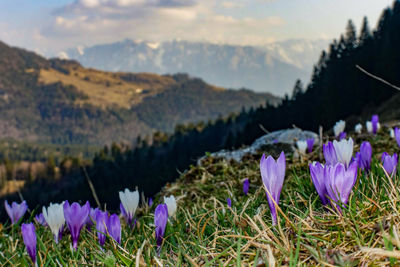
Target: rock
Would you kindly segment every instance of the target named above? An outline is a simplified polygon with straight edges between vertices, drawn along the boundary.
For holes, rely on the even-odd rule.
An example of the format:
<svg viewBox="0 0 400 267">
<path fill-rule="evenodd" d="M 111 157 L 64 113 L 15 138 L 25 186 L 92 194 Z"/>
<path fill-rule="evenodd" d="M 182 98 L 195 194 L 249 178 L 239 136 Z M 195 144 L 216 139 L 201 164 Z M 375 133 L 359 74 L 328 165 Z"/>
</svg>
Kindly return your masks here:
<svg viewBox="0 0 400 267">
<path fill-rule="evenodd" d="M 232 151 L 223 150 L 210 154 L 211 157 L 221 158 L 225 158 L 227 161 L 232 159 L 239 162 L 246 153 L 254 154 L 264 146 L 267 145 L 272 145 L 278 143 L 288 144 L 291 145 L 293 150 L 295 150 L 295 144 L 297 140 L 306 140 L 310 138 L 315 138 L 315 144 L 318 144 L 318 136 L 316 133 L 309 131 L 304 131 L 295 127 L 294 129 L 289 129 L 276 131 L 265 135 L 261 137 L 254 141 L 252 145 L 246 148 Z M 197 162 L 198 165 L 201 165 L 201 161 L 206 157 L 201 157 Z"/>
</svg>

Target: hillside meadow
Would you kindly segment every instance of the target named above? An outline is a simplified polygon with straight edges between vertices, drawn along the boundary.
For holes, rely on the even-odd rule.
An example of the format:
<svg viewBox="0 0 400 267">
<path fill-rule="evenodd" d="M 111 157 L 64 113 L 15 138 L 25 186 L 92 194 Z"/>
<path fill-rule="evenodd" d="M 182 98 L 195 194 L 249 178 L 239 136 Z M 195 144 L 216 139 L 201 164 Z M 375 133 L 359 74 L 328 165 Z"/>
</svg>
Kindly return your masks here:
<svg viewBox="0 0 400 267">
<path fill-rule="evenodd" d="M 63 236 L 60 243 L 56 244 L 48 228 L 35 223 L 37 238 L 37 261 L 40 266 L 82 265 L 89 266 L 169 266 L 173 265 L 196 266 L 311 266 L 396 266 L 400 258 L 399 219 L 399 181 L 398 170 L 391 177 L 385 170 L 381 162 L 382 152 L 391 154 L 400 151 L 396 141 L 385 126 L 376 135 L 365 133 L 351 135 L 354 141 L 354 156 L 363 141 L 369 141 L 372 146 L 372 160 L 370 172 L 357 170 L 357 179 L 347 204 L 340 212 L 332 205 L 323 206 L 315 189 L 310 176 L 309 163 L 316 161 L 323 162 L 321 146 L 315 146 L 313 152 L 296 158 L 291 151 L 286 151 L 286 172 L 278 209 L 277 224 L 273 225 L 266 195 L 260 174 L 260 158 L 263 153 L 277 157 L 286 146 L 278 144 L 266 147 L 254 155 L 248 155 L 240 162 L 208 157 L 198 166 L 193 166 L 174 183 L 167 185 L 151 204 L 143 198 L 135 215 L 136 221 L 132 229 L 121 217 L 122 230 L 119 244 L 109 234 L 103 247 L 99 245 L 96 230 L 83 227 L 76 252 L 71 248 L 71 238 L 67 227 L 63 227 Z M 4 265 L 23 266 L 31 264 L 22 241 L 20 224 L 34 221 L 33 217 L 41 211 L 41 207 L 33 207 L 21 221 L 13 226 L 8 222 L 1 226 L 0 239 L 1 252 L 0 260 Z M 158 248 L 155 237 L 154 208 L 163 201 L 163 196 L 174 195 L 177 201 L 177 211 L 167 222 L 162 245 Z M 249 178 L 250 186 L 246 196 L 243 191 L 243 180 Z M 231 206 L 227 206 L 227 198 L 231 198 Z M 324 142 L 333 138 L 324 135 Z M 110 213 L 120 213 L 113 209 Z M 90 203 L 94 208 L 96 203 Z"/>
</svg>

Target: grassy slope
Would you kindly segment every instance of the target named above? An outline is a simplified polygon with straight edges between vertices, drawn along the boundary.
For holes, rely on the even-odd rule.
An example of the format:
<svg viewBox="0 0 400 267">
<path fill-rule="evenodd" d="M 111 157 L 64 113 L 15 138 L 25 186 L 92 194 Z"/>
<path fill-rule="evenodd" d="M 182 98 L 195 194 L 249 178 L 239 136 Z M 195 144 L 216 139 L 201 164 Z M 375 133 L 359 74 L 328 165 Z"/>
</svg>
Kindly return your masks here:
<svg viewBox="0 0 400 267">
<path fill-rule="evenodd" d="M 399 175 L 391 179 L 386 177 L 380 164 L 380 157 L 383 150 L 390 153 L 398 152 L 399 148 L 394 140 L 390 138 L 384 128 L 377 137 L 365 135 L 354 137 L 357 145 L 355 151 L 359 150 L 360 143 L 364 140 L 370 141 L 373 147 L 373 158 L 372 171 L 370 175 L 359 174 L 359 178 L 350 198 L 349 207 L 340 215 L 330 209 L 324 209 L 311 182 L 308 167 L 308 163 L 319 158 L 319 151 L 300 161 L 294 161 L 291 154 L 287 153 L 287 168 L 285 181 L 281 196 L 279 221 L 277 227 L 272 227 L 267 201 L 261 183 L 258 165 L 261 154 L 246 157 L 242 163 L 228 162 L 224 160 L 209 158 L 205 160 L 203 166 L 193 167 L 181 176 L 176 183 L 166 187 L 159 197 L 164 194 L 174 194 L 178 200 L 178 212 L 168 225 L 161 255 L 157 257 L 154 236 L 153 215 L 154 205 L 149 213 L 148 207 L 142 207 L 138 214 L 139 218 L 137 227 L 133 231 L 123 228 L 121 247 L 108 241 L 103 251 L 99 249 L 96 239 L 92 233 L 84 231 L 80 243 L 78 253 L 71 253 L 69 235 L 65 235 L 61 243 L 56 247 L 49 231 L 40 226 L 38 247 L 40 262 L 56 267 L 57 263 L 75 265 L 81 264 L 95 266 L 108 263 L 113 267 L 114 261 L 120 266 L 138 263 L 142 265 L 165 266 L 181 265 L 194 266 L 254 266 L 259 263 L 293 266 L 300 265 L 342 266 L 371 265 L 398 265 L 400 257 L 400 240 L 398 236 L 400 221 L 399 189 L 400 184 Z M 4 252 L 0 256 L 0 261 L 16 266 L 28 263 L 19 228 L 12 230 L 8 225 L 0 231 L 0 246 Z M 249 195 L 245 197 L 242 192 L 242 180 L 249 176 L 251 183 Z M 280 153 L 281 147 L 265 147 L 262 152 L 274 155 Z M 226 200 L 229 195 L 232 199 L 232 209 L 227 207 Z"/>
</svg>

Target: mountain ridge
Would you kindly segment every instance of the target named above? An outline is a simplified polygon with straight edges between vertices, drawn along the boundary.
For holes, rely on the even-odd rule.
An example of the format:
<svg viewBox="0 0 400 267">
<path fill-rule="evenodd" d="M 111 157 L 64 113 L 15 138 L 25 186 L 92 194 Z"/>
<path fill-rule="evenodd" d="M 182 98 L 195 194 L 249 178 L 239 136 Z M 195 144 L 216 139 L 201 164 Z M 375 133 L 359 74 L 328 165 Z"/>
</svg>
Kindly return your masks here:
<svg viewBox="0 0 400 267">
<path fill-rule="evenodd" d="M 106 72 L 82 67 L 77 61 L 54 59 L 46 59 L 32 52 L 22 49 L 11 47 L 0 41 L 0 114 L 0 138 L 12 137 L 16 139 L 61 144 L 95 144 L 102 145 L 114 142 L 133 142 L 139 135 L 145 136 L 157 131 L 171 132 L 177 124 L 216 118 L 240 111 L 242 107 L 247 108 L 263 105 L 268 101 L 272 104 L 279 103 L 278 98 L 266 93 L 261 94 L 245 90 L 229 90 L 210 85 L 200 80 L 184 74 L 162 75 L 147 73 Z M 156 106 L 157 114 L 152 113 L 152 106 L 146 103 L 156 97 L 161 104 L 163 95 L 167 99 L 181 98 L 176 100 L 182 110 L 193 110 L 184 114 L 178 109 L 175 117 L 167 116 L 172 105 L 164 105 L 164 109 Z M 145 116 L 141 111 L 140 105 L 146 106 Z M 189 107 L 185 99 L 192 99 Z M 154 123 L 159 120 L 163 123 Z"/>
<path fill-rule="evenodd" d="M 167 41 L 158 43 L 127 39 L 123 41 L 86 47 L 80 46 L 63 52 L 61 56 L 78 60 L 86 67 L 94 67 L 102 70 L 115 71 L 133 71 L 137 72 L 146 71 L 160 74 L 180 72 L 184 71 L 193 76 L 200 77 L 209 83 L 228 88 L 237 88 L 244 87 L 263 92 L 269 92 L 281 95 L 291 92 L 296 79 L 308 80 L 311 73 L 306 68 L 302 69 L 289 62 L 284 60 L 276 53 L 277 57 L 273 56 L 272 49 L 267 47 L 258 47 L 183 41 Z M 321 52 L 318 48 L 316 55 Z"/>
</svg>

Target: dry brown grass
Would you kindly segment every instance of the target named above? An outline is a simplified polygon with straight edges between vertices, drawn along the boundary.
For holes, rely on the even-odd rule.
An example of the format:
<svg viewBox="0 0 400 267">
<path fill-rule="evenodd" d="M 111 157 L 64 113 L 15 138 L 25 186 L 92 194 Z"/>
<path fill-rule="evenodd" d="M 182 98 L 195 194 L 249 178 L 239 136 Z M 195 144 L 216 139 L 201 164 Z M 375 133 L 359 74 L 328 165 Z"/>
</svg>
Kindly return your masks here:
<svg viewBox="0 0 400 267">
<path fill-rule="evenodd" d="M 87 103 L 103 108 L 114 106 L 125 108 L 129 108 L 141 102 L 146 97 L 155 95 L 163 91 L 169 86 L 176 82 L 171 78 L 154 74 L 145 73 L 135 74 L 135 82 L 126 81 L 120 77 L 125 73 L 116 73 L 100 71 L 92 69 L 88 69 L 81 67 L 70 67 L 69 75 L 54 69 L 41 69 L 39 75 L 39 82 L 46 84 L 60 82 L 65 85 L 71 85 L 75 87 L 81 92 L 88 96 L 87 100 L 81 99 L 77 100 L 76 104 L 80 105 Z"/>
<path fill-rule="evenodd" d="M 4 197 L 4 196 L 18 192 L 18 190 L 22 189 L 24 186 L 26 182 L 27 181 L 21 180 L 9 180 L 11 181 L 6 181 L 4 186 L 0 189 L 0 197 Z"/>
</svg>

